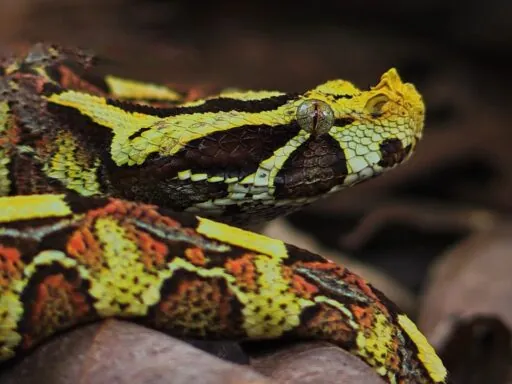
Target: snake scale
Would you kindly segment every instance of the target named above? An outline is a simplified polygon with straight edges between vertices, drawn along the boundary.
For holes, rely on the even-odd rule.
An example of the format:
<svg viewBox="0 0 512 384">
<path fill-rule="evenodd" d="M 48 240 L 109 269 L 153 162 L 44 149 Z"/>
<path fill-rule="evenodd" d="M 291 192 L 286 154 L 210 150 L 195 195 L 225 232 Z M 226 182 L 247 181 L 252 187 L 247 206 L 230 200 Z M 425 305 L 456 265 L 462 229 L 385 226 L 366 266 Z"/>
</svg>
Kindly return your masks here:
<svg viewBox="0 0 512 384">
<path fill-rule="evenodd" d="M 0 301 L 0 360 L 6 362 L 27 352 L 56 333 L 87 322 L 112 317 L 127 319 L 178 337 L 229 340 L 292 338 L 327 340 L 358 356 L 389 383 L 446 383 L 447 372 L 436 353 L 411 320 L 379 291 L 344 267 L 306 250 L 239 228 L 295 211 L 319 198 L 387 171 L 409 158 L 422 134 L 425 108 L 421 97 L 412 84 L 402 82 L 395 68 L 385 73 L 377 85 L 364 91 L 345 80 L 331 80 L 305 93 L 227 90 L 211 96 L 189 100 L 186 95 L 164 86 L 95 73 L 95 56 L 83 51 L 39 43 L 25 54 L 4 58 L 0 65 Z"/>
</svg>

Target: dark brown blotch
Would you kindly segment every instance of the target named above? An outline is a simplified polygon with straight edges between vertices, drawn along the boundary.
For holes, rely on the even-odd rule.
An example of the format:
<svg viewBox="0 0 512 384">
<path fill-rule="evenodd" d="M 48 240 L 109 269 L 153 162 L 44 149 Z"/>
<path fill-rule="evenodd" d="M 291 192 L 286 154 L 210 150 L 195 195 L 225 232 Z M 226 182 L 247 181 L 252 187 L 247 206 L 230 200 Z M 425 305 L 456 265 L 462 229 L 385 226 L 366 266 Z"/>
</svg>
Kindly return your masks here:
<svg viewBox="0 0 512 384">
<path fill-rule="evenodd" d="M 390 139 L 386 139 L 381 143 L 380 148 L 382 158 L 378 165 L 385 168 L 389 168 L 394 166 L 404 161 L 411 149 L 410 144 L 408 147 L 404 148 L 401 140 L 395 138 Z"/>
<path fill-rule="evenodd" d="M 275 182 L 276 191 L 275 196 L 280 199 L 290 198 L 311 197 L 318 196 L 327 192 L 336 185 L 342 184 L 345 178 L 348 173 L 345 155 L 338 142 L 329 135 L 314 136 L 302 144 L 297 150 L 293 152 L 285 162 L 276 177 Z"/>
</svg>

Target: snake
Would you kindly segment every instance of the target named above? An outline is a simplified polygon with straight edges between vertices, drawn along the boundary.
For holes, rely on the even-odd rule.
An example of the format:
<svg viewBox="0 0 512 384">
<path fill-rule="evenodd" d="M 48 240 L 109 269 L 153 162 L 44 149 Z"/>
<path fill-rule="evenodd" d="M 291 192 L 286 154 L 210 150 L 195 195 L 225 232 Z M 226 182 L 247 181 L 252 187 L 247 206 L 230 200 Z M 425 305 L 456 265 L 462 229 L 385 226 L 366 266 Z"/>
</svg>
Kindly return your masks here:
<svg viewBox="0 0 512 384">
<path fill-rule="evenodd" d="M 303 92 L 226 89 L 196 98 L 169 86 L 119 77 L 97 71 L 98 56 L 84 50 L 40 42 L 21 54 L 4 57 L 0 63 L 0 362 L 24 356 L 55 335 L 81 325 L 109 318 L 125 319 L 176 337 L 212 340 L 263 340 L 274 339 L 327 340 L 363 360 L 387 383 L 446 383 L 449 375 L 440 358 L 413 321 L 376 287 L 338 263 L 287 243 L 250 231 L 249 227 L 301 209 L 315 201 L 391 170 L 411 157 L 423 133 L 426 105 L 413 84 L 402 81 L 395 67 L 384 73 L 377 84 L 363 91 L 347 80 L 331 80 Z"/>
</svg>

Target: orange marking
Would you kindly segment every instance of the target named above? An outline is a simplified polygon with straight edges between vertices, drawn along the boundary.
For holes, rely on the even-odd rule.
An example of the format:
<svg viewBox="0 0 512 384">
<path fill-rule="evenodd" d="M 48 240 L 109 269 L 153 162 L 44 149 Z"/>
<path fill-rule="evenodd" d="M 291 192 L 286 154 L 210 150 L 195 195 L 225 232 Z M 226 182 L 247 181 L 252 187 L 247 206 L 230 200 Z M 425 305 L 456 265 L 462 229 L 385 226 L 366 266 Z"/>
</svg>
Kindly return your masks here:
<svg viewBox="0 0 512 384">
<path fill-rule="evenodd" d="M 151 322 L 155 326 L 160 329 L 172 329 L 174 334 L 200 337 L 212 332 L 217 337 L 227 336 L 234 337 L 241 336 L 244 332 L 232 307 L 232 292 L 225 290 L 223 280 L 216 278 L 204 280 L 192 279 L 179 282 L 175 290 L 162 298 Z"/>
<path fill-rule="evenodd" d="M 244 287 L 248 290 L 257 290 L 256 273 L 256 269 L 254 265 L 254 254 L 250 253 L 247 253 L 236 259 L 230 259 L 225 263 L 225 267 L 226 271 L 233 275 L 236 279 L 238 287 Z"/>
<path fill-rule="evenodd" d="M 37 295 L 33 303 L 30 320 L 32 325 L 33 331 L 31 336 L 36 340 L 54 332 L 76 323 L 82 318 L 90 313 L 90 308 L 84 295 L 77 288 L 79 281 L 70 282 L 61 274 L 47 276 L 37 287 Z M 31 342 L 32 338 L 30 337 L 25 339 L 25 344 Z"/>
<path fill-rule="evenodd" d="M 157 206 L 148 204 L 137 204 L 126 202 L 124 202 L 129 210 L 131 217 L 139 219 L 160 226 L 175 228 L 181 228 L 181 224 L 177 221 L 167 216 L 160 214 L 157 210 Z"/>
<path fill-rule="evenodd" d="M 318 311 L 315 316 L 310 319 L 306 324 L 301 325 L 299 332 L 304 332 L 305 336 L 309 338 L 314 335 L 321 339 L 326 339 L 337 342 L 344 343 L 354 338 L 355 334 L 353 329 L 349 325 L 346 318 L 342 312 L 324 304 L 321 304 Z"/>
<path fill-rule="evenodd" d="M 14 145 L 18 144 L 20 140 L 21 129 L 12 116 L 9 116 L 7 121 L 7 129 L 5 133 L 4 132 L 4 136 L 6 140 L 2 142 L 2 145 L 7 142 L 8 142 Z"/>
<path fill-rule="evenodd" d="M 296 274 L 291 274 L 291 291 L 296 295 L 303 298 L 307 299 L 311 299 L 314 295 L 318 293 L 318 287 L 312 284 L 307 281 L 301 276 Z"/>
<path fill-rule="evenodd" d="M 73 233 L 68 241 L 66 248 L 66 251 L 69 256 L 75 258 L 78 262 L 88 266 L 93 269 L 101 267 L 101 261 L 103 254 L 102 248 L 89 228 L 85 226 L 79 229 Z"/>
<path fill-rule="evenodd" d="M 197 247 L 193 247 L 195 248 L 187 248 L 185 251 L 185 255 L 188 260 L 193 264 L 199 266 L 204 266 L 206 263 L 206 258 L 202 249 Z"/>
<path fill-rule="evenodd" d="M 73 234 L 69 240 L 67 246 L 67 251 L 70 255 L 71 253 L 72 252 L 76 252 L 81 253 L 85 251 L 86 247 L 85 242 L 81 233 L 81 232 L 78 231 L 74 233 Z"/>
<path fill-rule="evenodd" d="M 379 308 L 385 315 L 389 315 L 389 310 L 381 301 L 374 292 L 372 288 L 365 280 L 354 274 L 350 272 L 346 271 L 344 276 L 344 280 L 349 284 L 356 286 L 360 290 L 367 296 L 375 300 L 375 305 L 379 307 Z"/>
<path fill-rule="evenodd" d="M 161 224 L 166 227 L 175 228 L 181 228 L 181 224 L 178 222 L 168 217 L 158 215 L 157 219 L 154 220 L 156 224 Z"/>
<path fill-rule="evenodd" d="M 157 206 L 146 204 L 137 204 L 130 202 L 117 199 L 110 199 L 109 203 L 103 207 L 89 211 L 88 216 L 91 218 L 111 216 L 123 219 L 129 218 L 142 220 L 146 222 L 161 226 L 175 228 L 181 228 L 181 224 L 178 222 L 167 216 L 159 214 L 155 208 Z"/>
<path fill-rule="evenodd" d="M 9 137 L 5 136 L 1 137 L 0 138 L 0 147 L 4 147 L 7 143 L 10 143 Z"/>
<path fill-rule="evenodd" d="M 325 261 L 317 261 L 315 262 L 305 262 L 300 264 L 304 266 L 305 267 L 314 270 L 325 270 L 327 271 L 340 270 L 340 272 L 343 272 L 343 268 L 336 264 L 331 262 Z"/>
<path fill-rule="evenodd" d="M 18 249 L 10 247 L 4 247 L 0 244 L 0 287 L 7 287 L 13 279 L 18 279 L 21 277 L 24 266 L 24 264 L 21 259 L 21 255 Z"/>
<path fill-rule="evenodd" d="M 38 288 L 37 291 L 37 298 L 35 302 L 34 302 L 31 322 L 36 323 L 41 316 L 43 312 L 47 302 L 50 295 L 49 294 L 48 289 L 44 283 L 41 283 Z"/>
<path fill-rule="evenodd" d="M 119 214 L 117 215 L 125 216 L 127 212 L 127 207 L 125 206 L 130 203 L 124 203 L 123 201 L 115 199 L 110 199 L 110 202 L 103 207 L 96 209 L 88 211 L 88 217 L 92 218 L 101 217 L 106 217 L 104 216 Z"/>
<path fill-rule="evenodd" d="M 182 282 L 179 285 L 178 291 L 179 295 L 181 295 L 188 291 L 192 291 L 202 283 L 200 281 L 192 280 L 186 280 Z"/>
<path fill-rule="evenodd" d="M 90 83 L 87 82 L 78 76 L 71 70 L 65 66 L 60 66 L 59 70 L 61 74 L 60 85 L 64 88 L 69 89 L 84 90 L 90 93 L 98 95 L 107 95 L 102 91 Z"/>
<path fill-rule="evenodd" d="M 368 307 L 364 308 L 356 305 L 352 305 L 350 309 L 360 327 L 362 332 L 366 333 L 374 331 L 375 313 L 375 309 Z M 392 348 L 394 353 L 388 353 L 386 357 L 387 362 L 386 365 L 390 367 L 394 370 L 399 370 L 400 359 L 397 357 L 399 356 L 396 352 L 398 349 L 398 342 L 394 338 Z"/>
<path fill-rule="evenodd" d="M 384 314 L 389 314 L 389 310 L 380 300 L 375 294 L 371 286 L 363 279 L 357 275 L 351 272 L 344 267 L 331 262 L 305 262 L 307 263 L 300 263 L 309 269 L 328 271 L 338 276 L 342 280 L 348 284 L 353 286 L 360 290 L 363 294 L 371 298 L 375 301 L 375 305 L 379 307 Z"/>
<path fill-rule="evenodd" d="M 365 308 L 358 306 L 351 306 L 351 310 L 354 316 L 357 320 L 357 323 L 363 328 L 371 328 L 374 320 L 374 313 L 373 309 L 369 308 Z"/>
<path fill-rule="evenodd" d="M 165 267 L 166 260 L 168 253 L 168 248 L 165 244 L 161 242 L 156 240 L 148 234 L 144 232 L 133 230 L 133 233 L 136 238 L 137 244 L 141 252 L 142 256 L 142 260 L 144 264 L 147 269 L 160 268 Z"/>
</svg>

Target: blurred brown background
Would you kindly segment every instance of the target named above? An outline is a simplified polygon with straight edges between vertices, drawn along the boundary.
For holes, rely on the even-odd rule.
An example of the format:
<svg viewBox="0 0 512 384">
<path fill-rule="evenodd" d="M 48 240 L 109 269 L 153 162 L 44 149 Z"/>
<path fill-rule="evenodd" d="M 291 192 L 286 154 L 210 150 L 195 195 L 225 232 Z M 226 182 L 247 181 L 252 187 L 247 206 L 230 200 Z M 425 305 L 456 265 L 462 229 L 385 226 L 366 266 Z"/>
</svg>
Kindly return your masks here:
<svg viewBox="0 0 512 384">
<path fill-rule="evenodd" d="M 455 328 L 439 333 L 445 317 L 456 323 L 463 317 L 472 320 L 475 313 L 491 317 L 484 327 L 489 336 L 484 347 L 473 331 L 464 339 L 470 346 L 458 341 L 461 350 L 477 351 L 469 357 L 447 348 L 469 367 L 474 358 L 477 373 L 461 373 L 466 382 L 478 382 L 481 372 L 501 372 L 493 363 L 510 362 L 509 347 L 503 336 L 495 337 L 494 320 L 505 322 L 499 332 L 508 334 L 512 321 L 510 276 L 512 272 L 509 223 L 512 212 L 512 119 L 511 106 L 512 2 L 504 0 L 473 1 L 332 1 L 302 2 L 230 1 L 205 2 L 150 0 L 0 0 L 0 47 L 7 49 L 39 41 L 49 41 L 88 48 L 107 58 L 109 69 L 120 75 L 155 81 L 185 84 L 192 87 L 214 86 L 302 91 L 332 78 L 347 78 L 363 88 L 376 83 L 381 73 L 395 65 L 404 79 L 415 83 L 424 96 L 427 104 L 427 123 L 424 139 L 414 157 L 407 165 L 388 174 L 313 205 L 307 209 L 270 225 L 265 232 L 346 262 L 391 296 L 417 320 L 428 335 L 444 346 Z M 454 294 L 458 299 L 443 306 Z M 486 303 L 484 311 L 477 303 Z"/>
</svg>

